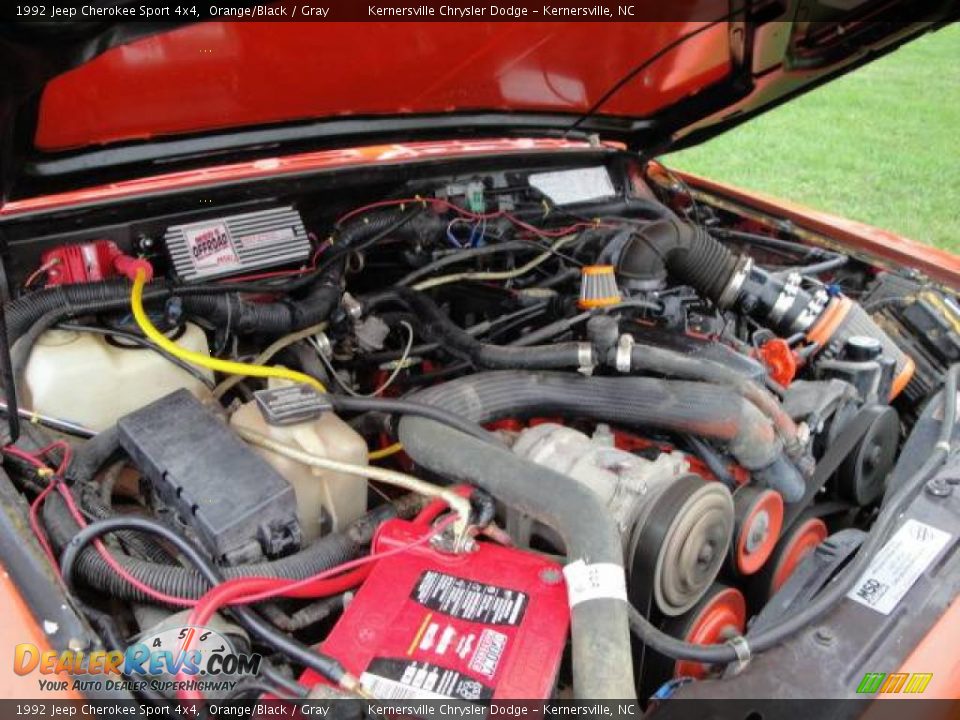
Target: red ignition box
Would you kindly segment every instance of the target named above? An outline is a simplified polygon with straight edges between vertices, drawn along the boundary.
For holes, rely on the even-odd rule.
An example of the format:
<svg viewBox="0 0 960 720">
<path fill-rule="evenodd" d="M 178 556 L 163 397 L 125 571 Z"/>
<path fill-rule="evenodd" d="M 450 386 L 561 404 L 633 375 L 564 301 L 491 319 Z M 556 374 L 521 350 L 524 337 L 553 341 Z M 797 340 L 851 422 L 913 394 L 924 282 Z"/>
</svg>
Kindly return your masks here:
<svg viewBox="0 0 960 720">
<path fill-rule="evenodd" d="M 441 554 L 425 544 L 378 562 L 321 648 L 342 663 L 347 670 L 360 677 L 365 688 L 379 699 L 446 699 L 469 700 L 550 698 L 554 687 L 568 631 L 569 613 L 566 589 L 560 566 L 535 554 L 482 541 L 476 551 L 459 555 Z M 394 519 L 382 524 L 374 541 L 374 551 L 388 550 L 414 542 L 427 531 L 410 522 Z M 321 680 L 309 671 L 301 679 L 309 686 Z"/>
</svg>

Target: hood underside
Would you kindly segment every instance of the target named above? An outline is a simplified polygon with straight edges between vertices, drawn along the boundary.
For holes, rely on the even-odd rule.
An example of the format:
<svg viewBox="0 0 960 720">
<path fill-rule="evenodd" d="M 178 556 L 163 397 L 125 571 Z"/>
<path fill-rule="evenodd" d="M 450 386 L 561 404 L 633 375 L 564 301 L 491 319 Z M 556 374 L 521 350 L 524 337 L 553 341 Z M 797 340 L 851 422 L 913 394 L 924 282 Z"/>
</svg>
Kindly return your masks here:
<svg viewBox="0 0 960 720">
<path fill-rule="evenodd" d="M 0 35 L 0 51 L 7 80 L 2 80 L 3 198 L 28 196 L 102 182 L 264 154 L 371 141 L 473 136 L 599 136 L 650 152 L 697 142 L 900 45 L 956 13 L 958 3 L 865 2 L 826 0 L 815 2 L 753 2 L 741 13 L 742 3 L 709 0 L 678 3 L 662 14 L 682 19 L 657 22 L 264 23 L 215 21 L 182 25 L 138 24 L 46 29 L 30 26 Z"/>
</svg>

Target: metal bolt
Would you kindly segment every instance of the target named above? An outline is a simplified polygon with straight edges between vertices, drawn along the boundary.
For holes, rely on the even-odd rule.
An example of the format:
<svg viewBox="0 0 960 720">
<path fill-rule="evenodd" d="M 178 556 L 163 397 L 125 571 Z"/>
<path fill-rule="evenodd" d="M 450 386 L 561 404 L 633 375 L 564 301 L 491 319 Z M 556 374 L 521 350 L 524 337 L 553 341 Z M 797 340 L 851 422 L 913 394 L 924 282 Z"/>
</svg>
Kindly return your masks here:
<svg viewBox="0 0 960 720">
<path fill-rule="evenodd" d="M 474 552 L 478 549 L 478 545 L 473 538 L 466 538 L 462 544 L 462 548 L 464 552 Z"/>
<path fill-rule="evenodd" d="M 820 626 L 814 631 L 814 640 L 819 644 L 826 646 L 832 645 L 835 639 L 832 631 L 828 627 Z"/>
<path fill-rule="evenodd" d="M 545 568 L 540 572 L 539 576 L 542 582 L 549 585 L 555 585 L 561 582 L 562 578 L 562 573 L 554 568 Z"/>
<path fill-rule="evenodd" d="M 925 489 L 927 493 L 935 497 L 942 498 L 949 497 L 952 493 L 952 486 L 945 478 L 934 478 L 926 483 Z"/>
<path fill-rule="evenodd" d="M 747 533 L 746 545 L 745 545 L 747 553 L 755 552 L 758 548 L 768 537 L 770 528 L 770 520 L 769 513 L 764 510 L 757 514 Z"/>
</svg>

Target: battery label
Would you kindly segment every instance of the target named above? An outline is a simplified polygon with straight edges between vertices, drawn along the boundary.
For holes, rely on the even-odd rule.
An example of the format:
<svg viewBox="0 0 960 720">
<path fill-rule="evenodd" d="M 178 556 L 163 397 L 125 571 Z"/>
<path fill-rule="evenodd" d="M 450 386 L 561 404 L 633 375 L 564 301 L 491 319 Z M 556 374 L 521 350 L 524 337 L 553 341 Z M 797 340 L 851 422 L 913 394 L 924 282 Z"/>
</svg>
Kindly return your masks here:
<svg viewBox="0 0 960 720">
<path fill-rule="evenodd" d="M 239 264 L 239 259 L 236 253 L 226 225 L 222 222 L 211 224 L 184 228 L 184 235 L 194 269 L 198 272 Z"/>
<path fill-rule="evenodd" d="M 361 683 L 368 692 L 379 699 L 394 700 L 412 700 L 451 699 L 473 701 L 490 699 L 493 695 L 493 688 L 458 671 L 431 663 L 388 658 L 374 658 L 367 669 L 360 676 Z"/>
<path fill-rule="evenodd" d="M 410 597 L 423 606 L 452 617 L 486 625 L 498 625 L 519 626 L 529 600 L 525 593 L 465 579 L 435 571 L 426 571 L 421 576 Z"/>
<path fill-rule="evenodd" d="M 920 576 L 930 565 L 952 538 L 951 534 L 913 519 L 908 519 L 878 553 L 852 590 L 848 594 L 849 598 L 887 616 L 895 608 Z"/>
<path fill-rule="evenodd" d="M 494 677 L 507 645 L 508 637 L 502 633 L 489 629 L 484 629 L 481 633 L 474 653 L 469 663 L 469 669 L 489 678 Z"/>
</svg>

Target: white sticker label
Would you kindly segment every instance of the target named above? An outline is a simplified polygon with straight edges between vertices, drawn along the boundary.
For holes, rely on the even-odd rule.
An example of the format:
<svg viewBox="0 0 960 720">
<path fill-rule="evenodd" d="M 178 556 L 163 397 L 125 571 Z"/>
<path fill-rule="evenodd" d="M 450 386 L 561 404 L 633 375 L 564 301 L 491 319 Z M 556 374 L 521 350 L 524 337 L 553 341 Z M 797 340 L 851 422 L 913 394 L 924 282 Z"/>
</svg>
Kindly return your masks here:
<svg viewBox="0 0 960 720">
<path fill-rule="evenodd" d="M 507 644 L 508 638 L 505 634 L 486 628 L 481 633 L 476 650 L 468 665 L 471 670 L 493 679 Z"/>
<path fill-rule="evenodd" d="M 426 690 L 421 687 L 416 687 L 370 673 L 365 672 L 360 675 L 360 682 L 364 689 L 373 696 L 381 700 L 442 700 L 455 699 L 450 696 L 440 694 Z"/>
<path fill-rule="evenodd" d="M 239 259 L 235 251 L 229 232 L 225 223 L 219 222 L 207 225 L 184 228 L 184 235 L 191 260 L 196 271 L 213 270 L 225 265 L 229 266 L 239 263 Z"/>
<path fill-rule="evenodd" d="M 237 239 L 242 248 L 279 244 L 290 242 L 296 239 L 296 235 L 292 227 L 286 227 L 242 236 Z"/>
<path fill-rule="evenodd" d="M 898 604 L 919 577 L 930 565 L 951 539 L 951 534 L 911 518 L 902 526 L 878 553 L 860 579 L 848 594 L 849 598 L 885 615 L 889 614 Z"/>
<path fill-rule="evenodd" d="M 611 197 L 616 194 L 606 167 L 589 168 L 533 174 L 528 177 L 529 184 L 543 193 L 558 205 L 564 205 Z"/>
<path fill-rule="evenodd" d="M 587 564 L 581 559 L 565 566 L 563 570 L 567 586 L 569 606 L 572 608 L 581 603 L 597 599 L 613 599 L 627 601 L 627 592 L 624 568 L 614 563 L 603 563 Z"/>
</svg>

